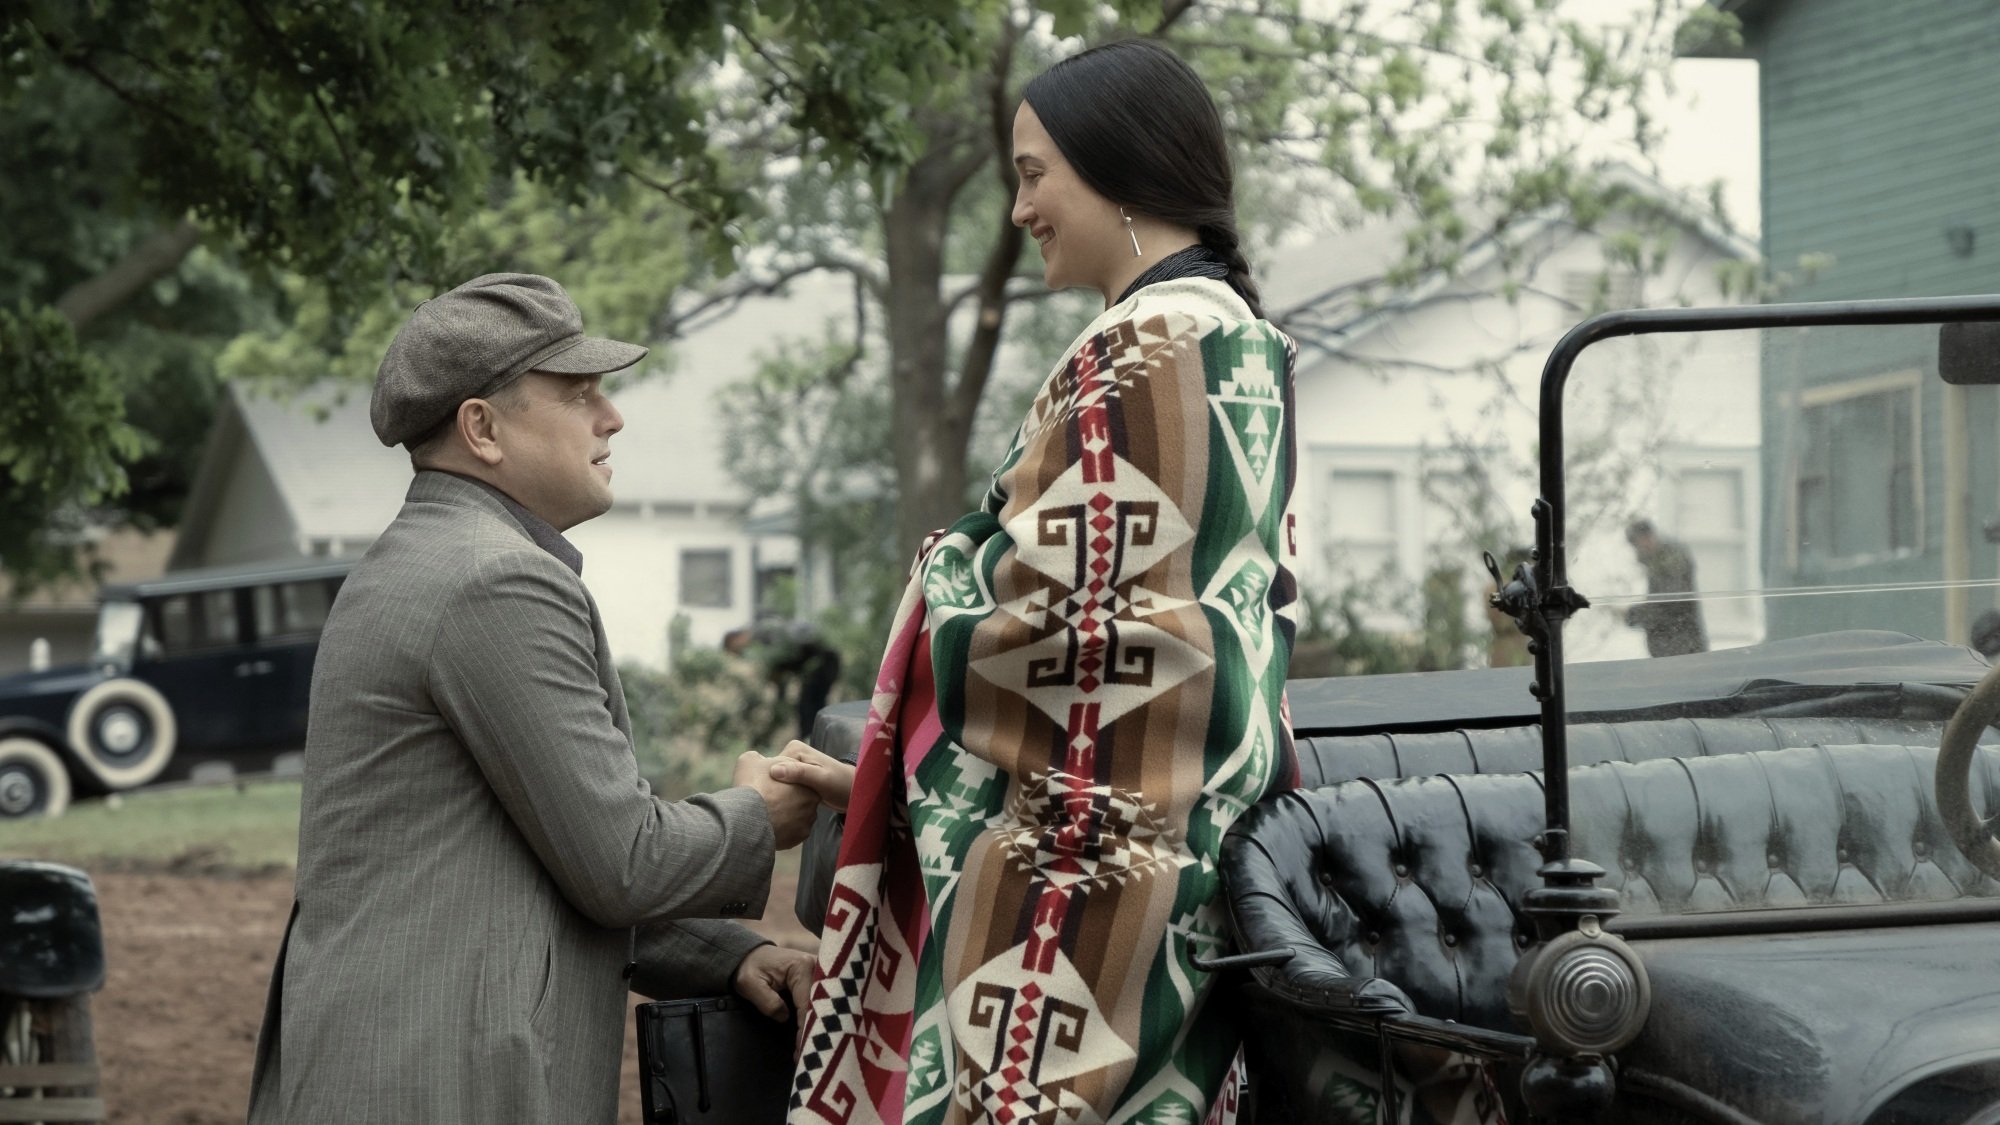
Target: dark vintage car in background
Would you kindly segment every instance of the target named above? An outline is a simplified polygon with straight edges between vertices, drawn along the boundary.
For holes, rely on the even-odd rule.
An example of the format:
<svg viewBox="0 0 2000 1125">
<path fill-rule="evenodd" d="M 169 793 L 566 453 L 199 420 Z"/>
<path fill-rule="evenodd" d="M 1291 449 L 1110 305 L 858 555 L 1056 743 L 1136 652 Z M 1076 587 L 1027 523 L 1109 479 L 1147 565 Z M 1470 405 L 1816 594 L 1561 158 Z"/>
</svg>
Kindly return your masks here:
<svg viewBox="0 0 2000 1125">
<path fill-rule="evenodd" d="M 1249 810 L 1230 831 L 1221 857 L 1225 940 L 1189 944 L 1187 971 L 1219 974 L 1221 997 L 1246 1011 L 1253 1121 L 1345 1125 L 1428 1122 L 1407 1062 L 1443 1052 L 1487 1061 L 1510 1121 L 1701 1125 L 1997 1125 L 2000 1117 L 2000 850 L 1985 816 L 2000 811 L 2000 672 L 1963 643 L 1965 618 L 1995 607 L 2000 561 L 1965 534 L 1975 496 L 2000 497 L 2000 297 L 1614 313 L 1583 323 L 1558 344 L 1541 375 L 1534 559 L 1507 575 L 1491 562 L 1491 596 L 1530 638 L 1534 666 L 1305 680 L 1288 687 L 1304 783 Z M 1698 584 L 1698 595 L 1655 589 L 1632 566 L 1624 520 L 1660 502 L 1647 448 L 1566 481 L 1564 413 L 1594 389 L 1660 377 L 1675 362 L 1762 380 L 1763 565 Z M 1715 622 L 1749 622 L 1750 640 L 1690 654 L 1646 658 L 1626 611 L 1693 601 Z M 817 929 L 830 885 L 839 826 L 824 813 L 806 852 L 796 910 Z M 1682 502 L 1671 530 L 1695 544 L 1744 531 L 1721 506 Z M 842 757 L 857 752 L 866 705 L 848 703 L 823 712 L 814 739 Z M 1601 512 L 1594 538 L 1582 529 L 1580 493 Z"/>
<path fill-rule="evenodd" d="M 60 813 L 73 794 L 105 793 L 187 775 L 205 762 L 222 762 L 239 773 L 269 769 L 278 755 L 303 746 L 311 675 L 321 627 L 352 561 L 319 559 L 172 572 L 156 580 L 106 587 L 101 592 L 95 651 L 90 663 L 0 678 L 0 819 Z"/>
</svg>

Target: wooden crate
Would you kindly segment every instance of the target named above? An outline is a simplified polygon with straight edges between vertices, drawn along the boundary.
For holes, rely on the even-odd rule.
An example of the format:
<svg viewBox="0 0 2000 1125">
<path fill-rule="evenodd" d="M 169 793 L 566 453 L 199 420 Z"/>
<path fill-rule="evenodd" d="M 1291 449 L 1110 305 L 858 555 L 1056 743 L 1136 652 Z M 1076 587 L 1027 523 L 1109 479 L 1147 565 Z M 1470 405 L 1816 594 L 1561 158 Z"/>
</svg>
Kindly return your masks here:
<svg viewBox="0 0 2000 1125">
<path fill-rule="evenodd" d="M 49 1001 L 23 1001 L 0 996 L 0 1010 L 11 1009 L 15 1004 L 27 1003 L 35 1038 L 43 1044 L 46 1061 L 14 1064 L 0 1063 L 0 1090 L 12 1090 L 0 1095 L 0 1125 L 27 1123 L 100 1123 L 106 1120 L 105 1104 L 99 1094 L 99 1077 L 89 1007 L 88 994 Z"/>
</svg>

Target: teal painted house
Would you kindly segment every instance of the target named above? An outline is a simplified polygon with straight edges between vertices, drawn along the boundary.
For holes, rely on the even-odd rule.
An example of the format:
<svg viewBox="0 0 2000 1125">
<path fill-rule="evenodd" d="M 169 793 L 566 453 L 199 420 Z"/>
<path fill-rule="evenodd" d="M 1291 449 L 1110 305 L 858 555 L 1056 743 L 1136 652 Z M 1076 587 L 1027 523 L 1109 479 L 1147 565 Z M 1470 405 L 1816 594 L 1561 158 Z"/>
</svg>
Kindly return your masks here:
<svg viewBox="0 0 2000 1125">
<path fill-rule="evenodd" d="M 1744 53 L 1758 61 L 1762 135 L 1762 248 L 1782 301 L 2000 293 L 2000 1 L 1978 0 L 1710 0 L 1742 21 Z M 1947 388 L 1935 376 L 1935 331 L 1844 333 L 1822 331 L 1817 337 L 1772 333 L 1763 344 L 1765 587 L 1936 584 L 1995 578 L 1997 549 L 1983 529 L 2000 517 L 2000 416 L 1994 387 Z M 1893 628 L 1963 642 L 1970 618 L 1997 604 L 1991 586 L 1948 591 L 1933 587 L 1846 598 L 1773 598 L 1765 606 L 1771 638 L 1845 627 Z M 1713 45 L 1692 55 L 1736 53 Z"/>
</svg>

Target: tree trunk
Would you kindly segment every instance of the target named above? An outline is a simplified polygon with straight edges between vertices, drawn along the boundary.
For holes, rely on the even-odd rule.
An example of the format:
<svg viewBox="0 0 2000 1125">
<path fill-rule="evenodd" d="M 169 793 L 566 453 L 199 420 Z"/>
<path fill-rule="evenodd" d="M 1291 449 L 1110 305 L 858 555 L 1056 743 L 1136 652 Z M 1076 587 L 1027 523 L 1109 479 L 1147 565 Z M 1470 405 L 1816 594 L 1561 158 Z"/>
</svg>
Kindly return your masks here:
<svg viewBox="0 0 2000 1125">
<path fill-rule="evenodd" d="M 954 188 L 948 153 L 923 156 L 911 167 L 885 216 L 888 269 L 887 332 L 889 348 L 894 454 L 899 486 L 895 544 L 900 557 L 908 557 L 930 531 L 949 525 L 967 511 L 966 453 L 971 429 L 971 412 L 963 409 L 952 394 L 945 304 L 942 292 L 945 236 Z"/>
<path fill-rule="evenodd" d="M 117 308 L 155 280 L 175 270 L 199 242 L 202 231 L 191 222 L 184 221 L 174 227 L 158 231 L 143 240 L 115 264 L 93 277 L 72 287 L 60 297 L 55 306 L 79 332 L 100 316 Z"/>
</svg>

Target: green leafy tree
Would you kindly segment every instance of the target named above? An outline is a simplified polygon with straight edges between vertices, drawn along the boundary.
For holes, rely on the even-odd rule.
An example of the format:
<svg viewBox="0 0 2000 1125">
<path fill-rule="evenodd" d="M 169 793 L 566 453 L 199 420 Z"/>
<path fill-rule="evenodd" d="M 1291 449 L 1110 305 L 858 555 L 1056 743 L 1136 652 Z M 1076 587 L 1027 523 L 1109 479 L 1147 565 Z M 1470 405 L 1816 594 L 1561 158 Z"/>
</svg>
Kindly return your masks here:
<svg viewBox="0 0 2000 1125">
<path fill-rule="evenodd" d="M 782 24 L 747 23 L 738 38 L 741 84 L 719 94 L 716 111 L 730 133 L 757 137 L 769 153 L 758 195 L 772 201 L 755 240 L 772 248 L 768 264 L 744 271 L 736 286 L 766 288 L 806 273 L 829 269 L 848 273 L 880 309 L 881 367 L 888 390 L 898 491 L 895 543 L 904 550 L 964 510 L 976 471 L 968 459 L 1000 346 L 1021 302 L 1041 297 L 1023 232 L 1012 225 L 1011 127 L 1021 85 L 1048 62 L 1083 45 L 1129 35 L 1155 35 L 1178 47 L 1207 76 L 1239 147 L 1247 195 L 1271 204 L 1266 223 L 1290 222 L 1305 194 L 1342 216 L 1395 215 L 1408 220 L 1405 257 L 1384 281 L 1391 289 L 1437 267 L 1449 269 L 1469 245 L 1555 206 L 1590 214 L 1599 191 L 1578 152 L 1589 135 L 1619 134 L 1644 147 L 1654 128 L 1643 109 L 1670 56 L 1673 4 L 1663 0 L 1635 27 L 1592 30 L 1557 3 L 1347 0 L 1310 6 L 1283 0 L 1097 4 L 1016 0 L 973 7 L 984 65 L 947 78 L 946 92 L 910 114 L 911 160 L 889 174 L 830 179 L 819 137 L 772 122 L 759 93 L 809 71 L 820 43 L 799 40 Z"/>
<path fill-rule="evenodd" d="M 40 342 L 0 354 L 8 383 L 30 383 L 58 369 L 114 388 L 140 437 L 109 427 L 18 433 L 5 469 L 76 461 L 106 468 L 92 483 L 22 492 L 9 512 L 37 535 L 0 543 L 0 566 L 24 575 L 58 565 L 75 537 L 59 530 L 132 486 L 185 490 L 186 433 L 156 433 L 151 407 L 186 402 L 204 422 L 215 388 L 190 397 L 187 375 L 210 357 L 186 352 L 172 369 L 108 362 L 102 324 L 150 298 L 176 320 L 199 322 L 216 307 L 183 298 L 211 271 L 185 269 L 199 245 L 281 293 L 277 314 L 314 344 L 368 336 L 390 302 L 464 278 L 464 233 L 526 184 L 559 215 L 649 196 L 668 201 L 687 218 L 680 232 L 708 262 L 727 263 L 744 180 L 712 132 L 709 83 L 732 23 L 778 22 L 803 40 L 835 45 L 771 95 L 777 121 L 820 138 L 829 160 L 896 166 L 912 148 L 907 109 L 934 71 L 960 66 L 969 31 L 959 5 L 938 0 L 701 3 L 610 0 L 559 6 L 504 0 L 421 6 L 382 0 L 187 0 L 169 5 L 145 0 L 26 0 L 0 10 L 0 104 L 10 159 L 4 172 L 15 292 L 0 304 L 10 339 Z M 181 461 L 178 476 L 136 464 L 150 449 Z M 49 333 L 37 309 L 54 308 L 74 329 L 69 337 Z M 245 315 L 224 337 L 251 325 Z"/>
<path fill-rule="evenodd" d="M 676 307 L 690 315 L 814 272 L 833 271 L 853 280 L 859 312 L 822 350 L 818 379 L 801 348 L 782 360 L 781 395 L 765 372 L 745 386 L 732 413 L 760 467 L 744 477 L 759 493 L 793 496 L 802 532 L 855 562 L 871 556 L 883 581 L 852 589 L 828 617 L 868 622 L 846 665 L 869 670 L 911 546 L 963 512 L 1036 381 L 1093 309 L 1089 301 L 1049 300 L 1022 232 L 1012 225 L 1011 125 L 1022 84 L 1051 61 L 1092 43 L 1131 34 L 1158 35 L 1186 54 L 1214 88 L 1238 148 L 1239 192 L 1247 225 L 1269 238 L 1296 223 L 1392 218 L 1406 231 L 1402 257 L 1359 302 L 1398 300 L 1419 276 L 1454 268 L 1471 243 L 1492 239 L 1510 271 L 1530 269 L 1532 246 L 1512 233 L 1554 210 L 1587 227 L 1622 202 L 1616 189 L 1590 174 L 1587 139 L 1651 143 L 1647 101 L 1663 84 L 1674 17 L 1686 4 L 1657 3 L 1631 26 L 1592 30 L 1573 17 L 1582 6 L 1539 3 L 1216 2 L 1118 5 L 1018 2 L 979 9 L 987 62 L 912 119 L 922 140 L 910 165 L 893 176 L 832 177 L 811 135 L 767 126 L 758 92 L 799 65 L 783 28 L 752 29 L 742 39 L 742 86 L 718 94 L 717 116 L 767 146 L 764 219 L 749 227 L 766 259 Z M 879 495 L 827 504 L 820 488 L 857 470 L 894 487 L 894 526 L 882 523 Z M 852 415 L 882 408 L 894 441 L 871 441 L 882 428 Z M 841 446 L 836 425 L 872 439 Z M 1500 522 L 1483 525 L 1500 551 Z M 809 467 L 839 465 L 833 479 Z"/>
<path fill-rule="evenodd" d="M 191 226 L 168 222 L 124 177 L 138 159 L 129 138 L 110 125 L 122 111 L 114 96 L 78 76 L 53 71 L 16 85 L 0 126 L 0 228 L 10 232 L 0 243 L 0 382 L 8 386 L 7 440 L 0 443 L 0 474 L 11 486 L 0 532 L 0 559 L 19 594 L 88 562 L 95 528 L 114 523 L 150 528 L 176 523 L 218 396 L 212 361 L 222 345 L 261 315 L 244 274 L 194 245 Z M 61 404 L 44 399 L 60 387 Z M 63 464 L 89 469 L 64 475 Z"/>
</svg>

